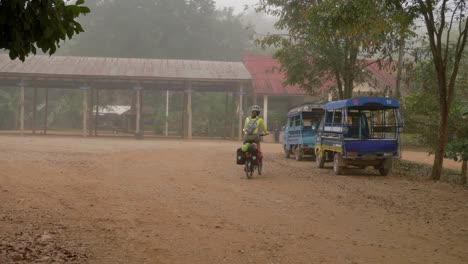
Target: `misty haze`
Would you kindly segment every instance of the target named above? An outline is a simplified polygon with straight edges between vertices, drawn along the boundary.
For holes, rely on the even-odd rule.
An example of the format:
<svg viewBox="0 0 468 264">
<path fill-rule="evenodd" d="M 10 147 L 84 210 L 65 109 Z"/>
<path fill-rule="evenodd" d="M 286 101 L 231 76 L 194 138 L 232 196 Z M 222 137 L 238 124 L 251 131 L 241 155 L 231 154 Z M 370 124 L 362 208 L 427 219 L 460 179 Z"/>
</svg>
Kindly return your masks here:
<svg viewBox="0 0 468 264">
<path fill-rule="evenodd" d="M 399 1 L 295 0 L 80 0 L 74 1 L 52 0 L 0 1 L 0 264 L 47 263 L 127 263 L 258 264 L 314 263 L 463 264 L 468 262 L 468 43 L 467 1 L 461 0 L 403 0 Z"/>
</svg>

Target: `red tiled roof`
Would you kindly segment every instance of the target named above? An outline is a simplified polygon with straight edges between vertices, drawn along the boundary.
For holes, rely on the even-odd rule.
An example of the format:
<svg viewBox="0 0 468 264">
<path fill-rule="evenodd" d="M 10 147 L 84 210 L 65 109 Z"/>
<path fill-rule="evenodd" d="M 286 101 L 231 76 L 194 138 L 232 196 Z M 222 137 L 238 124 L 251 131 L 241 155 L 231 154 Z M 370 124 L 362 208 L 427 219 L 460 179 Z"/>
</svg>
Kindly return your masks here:
<svg viewBox="0 0 468 264">
<path fill-rule="evenodd" d="M 308 93 L 298 85 L 284 85 L 285 78 L 285 74 L 280 72 L 279 71 L 280 64 L 269 55 L 246 55 L 243 57 L 244 65 L 250 73 L 252 77 L 252 81 L 255 93 L 257 94 L 278 95 L 304 95 Z"/>
<path fill-rule="evenodd" d="M 396 87 L 396 77 L 391 74 L 396 72 L 393 68 L 397 67 L 396 66 L 395 63 L 391 63 L 390 65 L 386 65 L 387 68 L 389 67 L 393 69 L 386 69 L 384 68 L 386 67 L 381 68 L 377 63 L 374 63 L 368 66 L 367 65 L 367 70 L 373 73 L 373 77 L 381 81 L 381 83 L 388 87 L 392 88 Z"/>
<path fill-rule="evenodd" d="M 285 78 L 286 78 L 284 73 L 279 72 L 280 63 L 274 59 L 269 55 L 245 55 L 243 59 L 245 66 L 252 76 L 252 81 L 254 88 L 255 94 L 280 95 L 307 95 L 306 91 L 298 85 L 284 85 Z M 382 68 L 382 70 L 376 62 L 367 66 L 367 70 L 371 72 L 374 79 L 380 83 L 392 88 L 396 86 L 396 78 L 392 75 L 392 71 Z M 324 82 L 321 87 L 314 92 L 316 94 L 321 94 L 326 92 L 335 84 L 335 80 L 331 79 Z M 394 67 L 394 64 L 389 66 Z"/>
</svg>

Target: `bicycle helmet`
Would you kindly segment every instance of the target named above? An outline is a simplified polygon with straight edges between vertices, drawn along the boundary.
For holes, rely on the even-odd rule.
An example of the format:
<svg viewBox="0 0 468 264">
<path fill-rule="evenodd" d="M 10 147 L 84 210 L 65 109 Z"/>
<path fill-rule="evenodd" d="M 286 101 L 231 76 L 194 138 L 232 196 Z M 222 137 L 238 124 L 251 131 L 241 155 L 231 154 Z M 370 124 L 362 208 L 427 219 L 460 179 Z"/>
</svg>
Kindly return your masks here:
<svg viewBox="0 0 468 264">
<path fill-rule="evenodd" d="M 257 105 L 255 105 L 251 107 L 251 111 L 254 112 L 252 111 L 260 112 L 261 111 L 261 107 Z"/>
</svg>

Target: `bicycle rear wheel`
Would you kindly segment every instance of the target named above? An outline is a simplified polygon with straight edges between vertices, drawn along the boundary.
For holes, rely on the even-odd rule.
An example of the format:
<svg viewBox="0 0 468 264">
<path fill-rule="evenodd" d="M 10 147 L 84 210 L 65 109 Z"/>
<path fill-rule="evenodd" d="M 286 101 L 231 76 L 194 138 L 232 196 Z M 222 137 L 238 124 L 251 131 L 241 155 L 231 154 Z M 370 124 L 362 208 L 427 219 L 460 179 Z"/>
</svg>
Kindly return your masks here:
<svg viewBox="0 0 468 264">
<path fill-rule="evenodd" d="M 247 162 L 246 160 L 245 168 L 244 168 L 246 175 L 247 179 L 251 179 L 253 175 L 253 166 L 250 160 L 248 160 Z"/>
<path fill-rule="evenodd" d="M 260 163 L 258 165 L 258 174 L 261 175 L 262 175 L 263 161 L 264 160 L 260 160 Z"/>
</svg>

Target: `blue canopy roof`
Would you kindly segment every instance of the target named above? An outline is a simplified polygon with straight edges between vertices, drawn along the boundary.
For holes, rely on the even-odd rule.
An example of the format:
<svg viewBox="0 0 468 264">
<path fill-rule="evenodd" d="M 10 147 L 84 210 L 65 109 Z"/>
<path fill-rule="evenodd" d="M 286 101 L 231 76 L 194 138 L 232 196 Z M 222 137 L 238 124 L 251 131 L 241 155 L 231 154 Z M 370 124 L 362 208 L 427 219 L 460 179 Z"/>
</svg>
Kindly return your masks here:
<svg viewBox="0 0 468 264">
<path fill-rule="evenodd" d="M 327 110 L 331 110 L 345 108 L 371 109 L 394 108 L 399 108 L 400 106 L 399 102 L 395 99 L 380 97 L 356 97 L 358 98 L 353 98 L 345 100 L 330 102 L 323 107 Z"/>
</svg>

